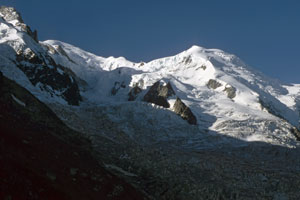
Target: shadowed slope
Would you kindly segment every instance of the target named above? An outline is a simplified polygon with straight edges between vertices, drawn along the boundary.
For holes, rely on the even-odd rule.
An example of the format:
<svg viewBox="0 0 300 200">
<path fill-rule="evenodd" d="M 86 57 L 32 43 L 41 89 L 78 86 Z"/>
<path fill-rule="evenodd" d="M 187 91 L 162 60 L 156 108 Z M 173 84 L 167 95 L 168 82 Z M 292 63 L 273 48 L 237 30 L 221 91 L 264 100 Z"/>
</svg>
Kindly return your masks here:
<svg viewBox="0 0 300 200">
<path fill-rule="evenodd" d="M 104 169 L 92 156 L 89 141 L 81 134 L 70 129 L 61 122 L 52 111 L 34 97 L 28 92 L 14 82 L 7 79 L 0 74 L 0 183 L 0 199 L 143 199 L 142 195 L 131 186 L 125 182 Z"/>
</svg>

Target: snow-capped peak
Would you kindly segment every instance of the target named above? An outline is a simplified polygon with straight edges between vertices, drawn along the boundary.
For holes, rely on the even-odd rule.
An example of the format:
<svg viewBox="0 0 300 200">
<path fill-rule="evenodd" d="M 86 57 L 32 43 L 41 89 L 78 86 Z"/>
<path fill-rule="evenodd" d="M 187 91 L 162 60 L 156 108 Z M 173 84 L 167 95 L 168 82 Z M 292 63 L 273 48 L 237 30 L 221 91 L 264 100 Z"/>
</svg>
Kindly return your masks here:
<svg viewBox="0 0 300 200">
<path fill-rule="evenodd" d="M 74 46 L 57 41 L 44 41 L 44 45 L 60 45 L 71 59 L 76 62 L 72 63 L 64 56 L 52 55 L 55 60 L 74 71 L 76 75 L 86 81 L 90 88 L 83 94 L 86 101 L 108 105 L 118 105 L 127 104 L 128 96 L 132 88 L 139 88 L 143 91 L 134 98 L 139 102 L 152 85 L 158 81 L 171 84 L 177 96 L 191 109 L 198 121 L 198 126 L 201 130 L 206 128 L 210 130 L 247 140 L 254 135 L 245 126 L 252 127 L 256 138 L 281 145 L 286 140 L 293 141 L 289 128 L 282 124 L 285 120 L 294 126 L 298 126 L 299 120 L 297 96 L 300 91 L 300 87 L 296 85 L 288 86 L 266 76 L 248 66 L 236 56 L 217 49 L 208 49 L 198 46 L 194 46 L 176 55 L 164 58 L 160 58 L 146 63 L 137 63 L 131 62 L 122 57 L 118 58 L 111 57 L 105 58 L 88 53 Z M 266 126 L 261 123 L 277 121 L 275 127 Z M 168 98 L 171 111 L 176 98 Z M 164 124 L 162 118 L 160 126 Z M 278 132 L 283 135 L 277 136 Z"/>
<path fill-rule="evenodd" d="M 49 40 L 42 43 L 53 46 L 59 45 L 65 50 L 68 55 L 75 63 L 71 63 L 66 59 L 56 56 L 56 61 L 70 67 L 79 77 L 86 81 L 93 90 L 92 101 L 123 101 L 130 88 L 137 84 L 143 89 L 147 90 L 152 85 L 159 80 L 163 80 L 172 84 L 175 88 L 177 94 L 181 98 L 189 105 L 199 109 L 209 102 L 215 105 L 209 108 L 205 108 L 207 112 L 213 112 L 217 118 L 236 118 L 235 114 L 244 116 L 253 115 L 266 115 L 262 105 L 268 105 L 274 108 L 277 115 L 289 121 L 294 125 L 298 125 L 299 116 L 294 107 L 287 107 L 292 104 L 289 102 L 282 102 L 280 97 L 288 92 L 285 86 L 277 81 L 267 77 L 246 65 L 237 57 L 218 49 L 208 49 L 198 46 L 194 46 L 174 56 L 157 59 L 147 63 L 134 63 L 129 61 L 122 57 L 118 58 L 111 57 L 105 58 L 91 54 L 71 45 L 62 42 Z M 128 88 L 119 91 L 123 94 L 112 97 L 109 92 L 115 82 L 123 82 Z M 216 83 L 219 87 L 213 88 L 208 84 Z M 214 109 L 220 107 L 223 109 Z"/>
<path fill-rule="evenodd" d="M 38 42 L 36 36 L 22 21 L 18 14 L 13 9 L 1 7 L 0 11 L 2 18 L 0 24 L 0 41 L 1 61 L 0 68 L 4 75 L 22 84 L 33 93 L 40 97 L 45 94 L 41 90 L 51 95 L 40 99 L 45 101 L 53 97 L 66 100 L 69 104 L 78 105 L 82 97 L 84 105 L 103 105 L 115 107 L 107 112 L 111 112 L 112 120 L 117 120 L 124 129 L 128 128 L 128 119 L 124 119 L 124 124 L 120 123 L 123 114 L 133 120 L 132 132 L 136 129 L 135 125 L 144 117 L 154 125 L 148 129 L 150 136 L 154 130 L 168 134 L 164 127 L 168 127 L 173 130 L 175 135 L 182 137 L 182 130 L 188 130 L 196 134 L 204 131 L 213 131 L 246 140 L 257 138 L 266 141 L 272 138 L 271 142 L 278 144 L 285 143 L 291 144 L 295 139 L 290 130 L 293 125 L 298 127 L 299 119 L 299 104 L 300 85 L 284 85 L 279 81 L 269 78 L 248 66 L 236 56 L 217 49 L 208 49 L 198 46 L 194 46 L 176 55 L 157 59 L 146 63 L 142 62 L 138 63 L 132 62 L 123 57 L 104 57 L 98 56 L 66 43 L 53 40 Z M 191 128 L 187 123 L 182 121 L 187 115 L 192 116 L 191 123 L 197 126 Z M 150 98 L 148 92 L 158 95 L 156 101 Z M 155 102 L 164 102 L 165 107 L 159 107 Z M 258 130 L 248 131 L 248 126 Z M 167 121 L 166 117 L 176 121 L 176 122 Z M 150 102 L 151 110 L 145 102 Z M 130 116 L 122 112 L 134 113 Z M 172 95 L 165 95 L 171 91 Z M 180 115 L 182 119 L 177 117 L 176 114 Z"/>
<path fill-rule="evenodd" d="M 25 25 L 19 13 L 14 8 L 1 6 L 0 11 L 1 15 L 0 22 L 0 69 L 6 77 L 14 80 L 29 90 L 41 99 L 46 99 L 50 101 L 54 99 L 60 102 L 66 102 L 73 105 L 78 105 L 81 98 L 77 84 L 72 74 L 68 74 L 65 67 L 56 63 L 48 54 L 48 52 L 38 43 L 36 31 L 32 32 L 29 26 Z"/>
</svg>

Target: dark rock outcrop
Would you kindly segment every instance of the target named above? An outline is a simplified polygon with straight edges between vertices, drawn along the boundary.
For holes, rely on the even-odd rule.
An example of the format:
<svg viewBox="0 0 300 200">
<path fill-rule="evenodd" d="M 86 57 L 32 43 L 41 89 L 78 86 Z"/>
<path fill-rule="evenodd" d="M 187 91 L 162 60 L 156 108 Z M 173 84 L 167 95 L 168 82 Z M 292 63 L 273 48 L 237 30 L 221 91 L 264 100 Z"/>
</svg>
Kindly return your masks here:
<svg viewBox="0 0 300 200">
<path fill-rule="evenodd" d="M 17 41 L 13 39 L 7 41 L 2 45 L 6 45 L 14 51 L 16 55 L 16 60 L 13 61 L 17 67 L 21 69 L 28 78 L 33 85 L 40 88 L 42 90 L 48 92 L 52 96 L 58 96 L 62 98 L 67 101 L 71 105 L 79 105 L 81 98 L 79 88 L 75 78 L 71 75 L 65 72 L 66 68 L 60 65 L 56 64 L 47 51 L 38 43 L 36 31 L 32 32 L 29 26 L 26 25 L 18 12 L 14 8 L 10 7 L 0 6 L 0 12 L 4 19 L 7 23 L 11 23 L 17 30 L 22 32 L 24 34 L 20 34 L 21 40 L 23 38 L 24 44 Z M 31 37 L 26 37 L 26 34 L 30 36 Z M 36 42 L 31 39 L 32 37 Z"/>
<path fill-rule="evenodd" d="M 180 116 L 185 120 L 187 120 L 189 124 L 195 125 L 197 124 L 197 120 L 193 113 L 192 112 L 189 107 L 188 107 L 182 102 L 180 98 L 177 97 L 176 101 L 173 107 L 174 112 Z"/>
<path fill-rule="evenodd" d="M 38 39 L 37 30 L 32 31 L 30 27 L 30 26 L 27 25 L 23 23 L 19 23 L 18 25 L 23 28 L 21 29 L 24 31 L 30 36 L 34 39 L 34 41 L 38 42 Z"/>
<path fill-rule="evenodd" d="M 233 99 L 236 95 L 236 88 L 232 86 L 227 86 L 224 90 L 227 94 L 228 98 Z"/>
<path fill-rule="evenodd" d="M 64 72 L 64 73 L 68 74 L 68 75 L 74 79 L 75 79 L 75 81 L 80 89 L 80 91 L 85 91 L 88 87 L 88 83 L 84 80 L 78 77 L 71 69 L 64 67 L 63 66 Z M 81 97 L 80 98 L 81 100 Z"/>
<path fill-rule="evenodd" d="M 293 133 L 297 140 L 298 141 L 300 141 L 300 133 L 299 129 L 295 128 L 297 127 L 292 127 L 294 128 L 291 128 L 291 132 Z"/>
<path fill-rule="evenodd" d="M 135 85 L 130 91 L 128 94 L 129 98 L 128 97 L 128 101 L 134 101 L 136 98 L 138 94 L 142 92 L 142 89 L 137 85 Z"/>
<path fill-rule="evenodd" d="M 206 70 L 207 67 L 204 65 L 203 65 L 199 68 L 203 68 L 201 69 Z"/>
<path fill-rule="evenodd" d="M 124 82 L 120 83 L 121 82 L 117 81 L 114 83 L 114 86 L 111 90 L 111 94 L 114 95 L 118 94 L 117 93 L 120 89 L 121 88 L 126 88 L 126 86 Z"/>
<path fill-rule="evenodd" d="M 215 89 L 222 86 L 222 84 L 217 81 L 213 79 L 210 79 L 207 84 L 207 87 L 211 89 Z"/>
<path fill-rule="evenodd" d="M 21 50 L 17 51 L 17 66 L 23 71 L 34 86 L 38 84 L 41 89 L 48 92 L 53 96 L 58 94 L 64 99 L 71 105 L 79 105 L 81 98 L 78 85 L 75 79 L 68 74 L 64 72 L 65 70 L 64 66 L 57 65 L 51 57 L 45 53 L 41 52 L 37 53 L 27 48 L 25 51 Z"/>
<path fill-rule="evenodd" d="M 164 87 L 160 81 L 157 81 L 151 86 L 149 90 L 144 97 L 144 99 L 143 100 L 150 103 L 154 103 L 154 104 L 168 108 L 170 107 L 170 105 L 167 100 L 167 98 L 172 96 L 176 94 L 175 93 L 169 81 Z"/>
<path fill-rule="evenodd" d="M 192 59 L 190 55 L 188 57 L 184 57 L 183 61 L 185 65 L 187 65 L 191 63 L 192 61 Z"/>
</svg>

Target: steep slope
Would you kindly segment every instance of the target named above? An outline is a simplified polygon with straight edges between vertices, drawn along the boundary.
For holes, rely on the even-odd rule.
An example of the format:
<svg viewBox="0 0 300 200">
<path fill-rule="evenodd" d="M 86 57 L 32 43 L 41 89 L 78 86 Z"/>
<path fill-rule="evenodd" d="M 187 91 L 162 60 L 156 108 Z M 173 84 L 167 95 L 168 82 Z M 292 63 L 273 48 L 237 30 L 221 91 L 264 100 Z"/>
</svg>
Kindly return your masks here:
<svg viewBox="0 0 300 200">
<path fill-rule="evenodd" d="M 0 12 L 1 17 L 0 28 L 1 32 L 0 39 L 0 69 L 5 76 L 18 82 L 41 100 L 48 103 L 55 102 L 63 104 L 76 105 L 83 99 L 84 105 L 104 105 L 122 108 L 122 112 L 134 112 L 151 121 L 156 120 L 150 128 L 151 132 L 155 132 L 166 127 L 172 130 L 179 130 L 174 135 L 183 135 L 178 127 L 180 120 L 167 112 L 160 116 L 160 107 L 155 108 L 152 115 L 143 112 L 148 109 L 146 104 L 137 108 L 144 111 L 140 112 L 134 108 L 135 103 L 145 100 L 145 96 L 153 85 L 159 81 L 162 85 L 169 83 L 176 94 L 165 99 L 169 105 L 165 110 L 172 111 L 177 110 L 173 107 L 177 97 L 189 110 L 194 119 L 192 124 L 196 124 L 197 128 L 186 128 L 194 134 L 205 131 L 213 131 L 248 141 L 256 140 L 291 146 L 296 146 L 295 137 L 290 130 L 299 126 L 299 85 L 285 85 L 275 80 L 269 78 L 245 65 L 240 59 L 235 56 L 216 49 L 207 49 L 196 46 L 174 56 L 159 59 L 146 63 L 133 63 L 122 57 L 118 58 L 111 57 L 107 58 L 97 56 L 66 43 L 54 41 L 37 42 L 37 33 L 31 30 L 23 21 L 20 15 L 13 8 L 1 7 Z M 127 121 L 121 117 L 115 117 L 123 114 L 108 108 L 108 115 L 114 120 L 120 122 L 119 128 L 128 129 Z M 128 133 L 136 135 L 136 125 L 140 123 L 141 117 L 130 116 L 133 122 Z M 130 97 L 133 88 L 139 92 Z M 133 98 L 136 102 L 128 103 L 128 98 Z M 167 134 L 168 130 L 164 130 L 163 137 Z M 172 118 L 172 122 L 162 118 Z M 142 125 L 137 129 L 143 129 Z"/>
<path fill-rule="evenodd" d="M 78 133 L 67 127 L 60 121 L 52 111 L 27 91 L 14 82 L 2 76 L 0 72 L 0 154 L 0 199 L 110 199 L 144 199 L 142 194 L 137 191 L 131 186 L 121 179 L 107 171 L 103 166 L 99 165 L 99 160 L 96 160 L 92 154 L 89 141 L 82 134 Z"/>
<path fill-rule="evenodd" d="M 2 20 L 0 26 L 0 60 L 0 69 L 7 78 L 14 80 L 50 107 L 52 111 L 3 76 L 0 86 L 4 95 L 0 96 L 0 128 L 5 131 L 1 135 L 0 162 L 6 163 L 0 165 L 1 185 L 0 194 L 9 199 L 16 187 L 26 197 L 28 191 L 32 191 L 40 197 L 47 197 L 52 194 L 62 198 L 80 199 L 93 198 L 97 193 L 101 199 L 110 198 L 122 199 L 140 198 L 140 194 L 121 180 L 110 174 L 107 170 L 116 174 L 145 192 L 154 199 L 300 199 L 299 144 L 296 139 L 299 116 L 299 85 L 284 85 L 278 81 L 269 78 L 247 66 L 235 56 L 216 49 L 207 49 L 195 46 L 174 56 L 159 59 L 146 63 L 134 63 L 122 58 L 106 58 L 97 56 L 60 41 L 46 41 L 37 43 L 37 34 L 24 25 L 18 13 L 13 9 L 4 7 L 0 9 Z M 80 149 L 77 145 L 93 148 L 94 159 L 90 154 L 90 149 Z M 90 143 L 85 140 L 83 135 L 69 129 L 68 127 L 83 133 L 89 138 Z M 10 174 L 17 174 L 20 178 L 14 176 L 10 180 Z M 97 160 L 104 164 L 100 166 L 96 165 Z M 31 50 L 27 50 L 22 46 L 28 46 Z M 68 126 L 64 126 L 60 119 Z"/>
<path fill-rule="evenodd" d="M 167 99 L 170 105 L 171 112 L 176 99 L 178 96 L 191 110 L 197 120 L 198 131 L 194 129 L 192 135 L 205 131 L 213 131 L 248 141 L 262 141 L 290 146 L 297 146 L 296 138 L 291 132 L 293 126 L 298 127 L 299 116 L 297 98 L 300 87 L 296 85 L 285 85 L 276 80 L 267 77 L 244 64 L 240 59 L 235 56 L 216 49 L 207 49 L 196 46 L 174 56 L 155 60 L 148 63 L 132 63 L 123 58 L 103 58 L 84 51 L 71 45 L 58 41 L 43 41 L 43 45 L 56 50 L 63 49 L 65 54 L 48 52 L 56 62 L 68 67 L 79 77 L 84 80 L 88 86 L 82 94 L 86 101 L 98 105 L 110 105 L 122 107 L 123 113 L 132 112 L 141 113 L 141 111 L 131 109 L 127 102 L 132 88 L 138 89 L 139 93 L 133 98 L 137 101 L 141 101 L 149 89 L 158 81 L 165 83 L 170 83 L 174 90 L 176 95 Z M 172 131 L 178 127 L 175 121 L 172 129 L 164 119 L 165 115 L 157 114 L 154 118 L 159 119 L 154 127 L 168 127 L 173 135 L 179 135 Z M 142 117 L 146 119 L 151 118 L 146 111 Z M 141 120 L 131 118 L 136 126 Z M 128 129 L 128 122 L 123 128 Z M 118 122 L 123 125 L 119 117 Z M 123 114 L 113 113 L 118 116 Z M 158 128 L 153 128 L 154 133 Z M 131 135 L 136 131 L 131 130 Z"/>
<path fill-rule="evenodd" d="M 62 102 L 66 102 L 71 105 L 78 105 L 81 98 L 78 86 L 75 79 L 72 75 L 68 74 L 66 68 L 60 65 L 57 65 L 54 61 L 40 45 L 37 40 L 37 33 L 31 31 L 30 27 L 23 23 L 22 18 L 16 10 L 10 7 L 1 6 L 0 11 L 0 70 L 7 76 L 21 84 L 34 93 L 43 93 L 46 95 L 39 95 L 40 97 L 44 96 L 57 97 L 56 99 Z M 30 83 L 23 84 L 29 79 Z M 18 68 L 16 69 L 10 69 L 12 68 Z M 50 98 L 44 98 L 45 100 Z"/>
</svg>

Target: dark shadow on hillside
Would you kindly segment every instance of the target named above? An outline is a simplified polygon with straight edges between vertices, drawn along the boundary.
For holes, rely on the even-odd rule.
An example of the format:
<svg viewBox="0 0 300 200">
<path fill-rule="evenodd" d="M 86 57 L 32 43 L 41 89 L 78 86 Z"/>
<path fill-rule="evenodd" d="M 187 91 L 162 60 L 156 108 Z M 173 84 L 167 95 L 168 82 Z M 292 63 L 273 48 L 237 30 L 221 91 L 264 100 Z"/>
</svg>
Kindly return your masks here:
<svg viewBox="0 0 300 200">
<path fill-rule="evenodd" d="M 73 130 L 68 127 L 45 105 L 37 99 L 25 89 L 21 87 L 13 81 L 5 78 L 0 71 L 0 164 L 0 199 L 104 199 L 108 199 L 110 195 L 114 194 L 114 199 L 144 199 L 142 194 L 122 179 L 114 175 L 99 164 L 99 160 L 94 157 L 90 142 L 84 135 Z M 118 186 L 124 189 L 116 194 L 115 191 Z"/>
</svg>

